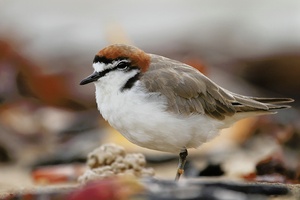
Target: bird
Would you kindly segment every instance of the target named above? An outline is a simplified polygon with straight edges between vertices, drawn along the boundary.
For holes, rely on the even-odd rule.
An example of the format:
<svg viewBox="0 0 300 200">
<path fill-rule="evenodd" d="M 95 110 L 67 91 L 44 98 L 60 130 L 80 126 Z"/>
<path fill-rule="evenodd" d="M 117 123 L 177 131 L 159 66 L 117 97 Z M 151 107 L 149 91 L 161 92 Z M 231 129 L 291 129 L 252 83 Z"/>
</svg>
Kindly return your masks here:
<svg viewBox="0 0 300 200">
<path fill-rule="evenodd" d="M 176 182 L 184 172 L 184 166 L 186 162 L 189 148 L 197 148 L 217 136 L 220 130 L 228 127 L 243 118 L 267 114 L 275 114 L 277 109 L 291 108 L 287 104 L 295 101 L 290 98 L 268 98 L 245 96 L 231 92 L 218 85 L 195 68 L 181 62 L 158 55 L 147 53 L 137 47 L 124 44 L 112 44 L 99 51 L 95 56 L 92 64 L 94 72 L 80 82 L 80 86 L 93 82 L 96 90 L 95 95 L 98 109 L 105 120 L 131 142 L 142 147 L 154 150 L 173 153 L 179 153 L 179 162 L 175 178 Z"/>
</svg>

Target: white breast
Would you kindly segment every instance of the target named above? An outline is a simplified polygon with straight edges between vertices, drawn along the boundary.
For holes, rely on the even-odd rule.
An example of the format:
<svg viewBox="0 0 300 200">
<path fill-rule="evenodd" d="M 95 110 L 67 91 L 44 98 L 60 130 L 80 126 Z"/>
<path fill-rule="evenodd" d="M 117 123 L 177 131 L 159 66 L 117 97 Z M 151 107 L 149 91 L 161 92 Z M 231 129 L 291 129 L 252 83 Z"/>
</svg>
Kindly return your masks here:
<svg viewBox="0 0 300 200">
<path fill-rule="evenodd" d="M 109 76 L 100 79 L 100 81 L 96 82 L 96 99 L 98 107 L 102 115 L 110 124 L 130 141 L 140 146 L 151 149 L 169 152 L 174 152 L 178 153 L 182 148 L 196 148 L 203 143 L 217 135 L 219 129 L 223 126 L 222 122 L 212 119 L 202 115 L 181 116 L 166 112 L 166 103 L 165 99 L 157 94 L 149 94 L 144 91 L 142 84 L 138 81 L 134 87 L 121 93 L 119 84 L 109 84 L 111 81 Z"/>
</svg>

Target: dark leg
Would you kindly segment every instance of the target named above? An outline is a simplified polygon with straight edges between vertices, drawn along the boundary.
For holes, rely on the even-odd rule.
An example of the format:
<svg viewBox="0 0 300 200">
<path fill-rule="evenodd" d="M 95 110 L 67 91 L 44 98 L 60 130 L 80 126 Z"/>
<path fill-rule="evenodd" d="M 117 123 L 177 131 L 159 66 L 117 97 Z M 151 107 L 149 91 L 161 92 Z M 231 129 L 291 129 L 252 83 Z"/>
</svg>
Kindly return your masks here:
<svg viewBox="0 0 300 200">
<path fill-rule="evenodd" d="M 175 181 L 178 181 L 181 175 L 183 174 L 184 170 L 184 166 L 186 162 L 186 157 L 188 156 L 188 152 L 187 149 L 183 149 L 179 154 L 179 163 L 175 179 Z"/>
</svg>

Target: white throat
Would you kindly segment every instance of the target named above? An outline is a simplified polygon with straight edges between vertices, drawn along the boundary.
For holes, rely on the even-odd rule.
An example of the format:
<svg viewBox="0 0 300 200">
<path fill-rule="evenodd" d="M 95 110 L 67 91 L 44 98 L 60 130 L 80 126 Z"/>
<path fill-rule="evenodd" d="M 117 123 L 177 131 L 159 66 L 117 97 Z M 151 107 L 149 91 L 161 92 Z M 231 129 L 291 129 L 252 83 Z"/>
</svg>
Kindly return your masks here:
<svg viewBox="0 0 300 200">
<path fill-rule="evenodd" d="M 128 91 L 122 91 L 122 89 L 129 79 L 135 76 L 135 75 L 140 72 L 137 70 L 133 70 L 125 72 L 126 71 L 113 70 L 102 77 L 97 81 L 93 82 L 95 83 L 96 91 L 96 100 L 98 107 L 98 108 L 105 119 L 108 120 L 108 116 L 107 116 L 105 111 L 108 109 L 113 107 L 118 105 L 114 104 L 120 101 L 121 101 L 121 96 Z M 97 63 L 93 65 L 95 71 L 102 71 L 110 68 L 111 66 L 103 64 Z M 138 80 L 137 83 L 139 82 Z"/>
</svg>

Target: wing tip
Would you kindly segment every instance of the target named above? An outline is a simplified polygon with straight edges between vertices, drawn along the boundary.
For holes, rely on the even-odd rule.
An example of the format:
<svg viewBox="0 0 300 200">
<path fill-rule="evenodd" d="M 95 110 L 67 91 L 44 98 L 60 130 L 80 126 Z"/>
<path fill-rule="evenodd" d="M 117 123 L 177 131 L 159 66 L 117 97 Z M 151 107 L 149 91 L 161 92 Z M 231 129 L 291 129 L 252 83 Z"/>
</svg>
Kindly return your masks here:
<svg viewBox="0 0 300 200">
<path fill-rule="evenodd" d="M 262 103 L 277 104 L 291 103 L 295 101 L 294 99 L 290 98 L 254 98 L 252 99 Z"/>
</svg>

